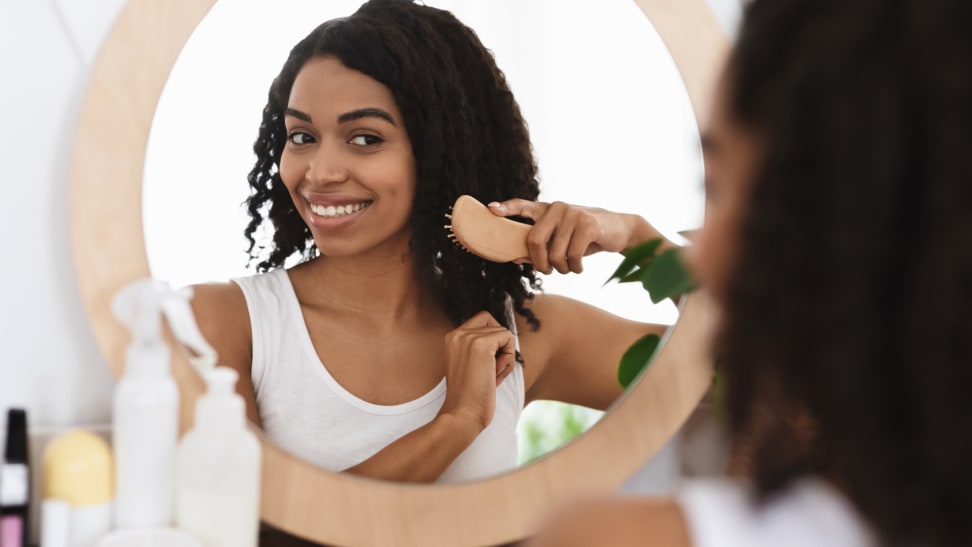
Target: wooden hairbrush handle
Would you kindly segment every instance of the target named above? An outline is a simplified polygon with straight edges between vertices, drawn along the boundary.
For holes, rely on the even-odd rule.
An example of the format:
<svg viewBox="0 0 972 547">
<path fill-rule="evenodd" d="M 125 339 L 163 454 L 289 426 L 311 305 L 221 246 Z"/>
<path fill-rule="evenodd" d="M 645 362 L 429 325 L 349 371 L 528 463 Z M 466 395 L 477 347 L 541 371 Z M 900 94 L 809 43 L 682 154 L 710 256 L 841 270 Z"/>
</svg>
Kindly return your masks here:
<svg viewBox="0 0 972 547">
<path fill-rule="evenodd" d="M 489 261 L 501 263 L 519 260 L 529 262 L 529 251 L 527 245 L 527 235 L 533 226 L 495 215 L 484 205 L 469 195 L 462 195 L 456 200 L 451 213 L 451 225 L 445 227 L 451 230 L 453 238 L 469 252 Z"/>
</svg>

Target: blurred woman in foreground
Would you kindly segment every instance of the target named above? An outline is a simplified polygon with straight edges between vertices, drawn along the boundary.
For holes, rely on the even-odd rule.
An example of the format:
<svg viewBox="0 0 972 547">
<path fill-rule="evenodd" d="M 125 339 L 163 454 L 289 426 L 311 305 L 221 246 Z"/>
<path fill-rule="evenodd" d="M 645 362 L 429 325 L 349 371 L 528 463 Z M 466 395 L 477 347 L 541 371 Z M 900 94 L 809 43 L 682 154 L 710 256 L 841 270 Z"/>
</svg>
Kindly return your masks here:
<svg viewBox="0 0 972 547">
<path fill-rule="evenodd" d="M 708 168 L 706 224 L 694 247 L 692 261 L 697 277 L 719 304 L 722 316 L 713 350 L 728 382 L 728 418 L 733 438 L 742 439 L 759 423 L 750 476 L 745 479 L 689 483 L 671 500 L 629 499 L 588 503 L 552 520 L 535 545 L 795 546 L 972 545 L 972 398 L 966 392 L 972 381 L 972 57 L 972 3 L 962 0 L 889 1 L 885 0 L 756 0 L 748 7 L 740 38 L 725 72 L 703 141 Z M 788 426 L 796 415 L 812 425 L 801 431 Z"/>
</svg>

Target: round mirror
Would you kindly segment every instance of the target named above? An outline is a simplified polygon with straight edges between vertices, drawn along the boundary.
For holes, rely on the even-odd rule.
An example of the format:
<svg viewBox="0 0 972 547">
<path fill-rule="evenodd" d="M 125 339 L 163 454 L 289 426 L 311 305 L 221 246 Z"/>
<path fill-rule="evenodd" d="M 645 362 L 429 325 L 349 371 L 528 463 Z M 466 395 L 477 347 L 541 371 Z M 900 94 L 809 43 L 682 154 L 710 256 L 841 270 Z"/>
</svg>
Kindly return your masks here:
<svg viewBox="0 0 972 547">
<path fill-rule="evenodd" d="M 685 88 L 667 48 L 632 0 L 524 4 L 515 0 L 480 2 L 437 0 L 425 4 L 449 10 L 477 33 L 504 72 L 528 124 L 541 178 L 541 200 L 573 203 L 641 214 L 673 241 L 683 242 L 678 232 L 700 226 L 702 213 L 701 160 L 697 126 Z M 293 45 L 323 21 L 349 15 L 361 4 L 359 0 L 330 1 L 298 0 L 276 3 L 253 0 L 216 3 L 188 40 L 172 70 L 155 111 L 146 154 L 142 205 L 147 253 L 152 276 L 177 286 L 249 276 L 243 231 L 249 219 L 242 204 L 250 193 L 246 178 L 255 158 L 252 148 L 269 86 Z M 637 284 L 604 284 L 621 259 L 618 255 L 598 254 L 585 259 L 585 274 L 544 276 L 544 291 L 583 301 L 624 317 L 648 323 L 673 324 L 678 314 L 669 300 L 653 306 Z M 550 401 L 536 401 L 526 406 L 518 424 L 520 465 L 563 445 L 597 421 L 602 411 Z M 254 28 L 260 28 L 260 40 L 253 40 Z"/>
<path fill-rule="evenodd" d="M 264 442 L 262 516 L 270 524 L 308 538 L 335 544 L 483 545 L 500 543 L 525 537 L 554 502 L 568 496 L 611 491 L 665 442 L 685 419 L 710 383 L 711 370 L 702 345 L 711 313 L 700 296 L 688 299 L 667 343 L 641 381 L 616 405 L 616 409 L 577 441 L 534 464 L 505 475 L 471 483 L 446 486 L 409 486 L 373 481 L 327 472 L 291 457 L 277 447 Z M 110 296 L 129 281 L 149 275 L 141 214 L 143 161 L 154 108 L 181 47 L 214 2 L 207 0 L 174 0 L 163 5 L 149 0 L 134 0 L 127 5 L 106 42 L 94 70 L 79 120 L 72 167 L 71 198 L 72 238 L 80 286 L 96 337 L 113 371 L 120 374 L 127 335 L 109 312 Z M 678 64 L 696 112 L 705 103 L 725 43 L 712 14 L 701 0 L 686 0 L 674 8 L 661 1 L 641 0 L 640 7 L 648 13 Z M 177 354 L 174 371 L 181 388 L 184 427 L 201 386 L 183 357 Z M 544 179 L 550 188 L 553 175 L 545 166 Z"/>
</svg>

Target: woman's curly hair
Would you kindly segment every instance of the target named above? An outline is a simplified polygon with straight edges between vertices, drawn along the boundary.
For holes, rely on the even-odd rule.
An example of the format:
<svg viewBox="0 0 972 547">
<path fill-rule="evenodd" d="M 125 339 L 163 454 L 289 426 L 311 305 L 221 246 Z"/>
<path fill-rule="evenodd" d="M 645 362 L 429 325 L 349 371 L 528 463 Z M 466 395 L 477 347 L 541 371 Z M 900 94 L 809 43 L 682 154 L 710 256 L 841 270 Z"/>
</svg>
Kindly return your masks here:
<svg viewBox="0 0 972 547">
<path fill-rule="evenodd" d="M 757 490 L 763 500 L 803 474 L 819 474 L 834 480 L 889 545 L 972 545 L 972 396 L 972 116 L 972 2 L 961 0 L 757 0 L 750 5 L 727 73 L 731 113 L 739 124 L 754 130 L 764 142 L 762 166 L 753 183 L 740 235 L 740 251 L 730 276 L 717 352 L 728 382 L 728 413 L 734 434 L 743 434 L 766 405 L 808 414 L 814 422 L 814 440 L 810 443 L 782 420 L 759 439 L 753 466 Z"/>
<path fill-rule="evenodd" d="M 389 87 L 401 112 L 415 157 L 417 189 L 410 220 L 413 231 L 410 246 L 421 277 L 434 281 L 449 316 L 456 326 L 481 310 L 487 310 L 507 327 L 506 298 L 512 298 L 514 309 L 536 327 L 540 324 L 524 303 L 540 285 L 531 266 L 490 263 L 458 248 L 447 238 L 444 215 L 459 196 L 468 193 L 484 203 L 517 197 L 534 201 L 539 193 L 537 170 L 525 122 L 503 75 L 474 32 L 448 12 L 416 4 L 408 0 L 370 0 L 349 17 L 324 22 L 295 46 L 272 85 L 254 149 L 258 159 L 248 177 L 252 192 L 246 203 L 251 219 L 245 231 L 251 259 L 261 273 L 282 266 L 291 255 L 308 259 L 318 255 L 310 231 L 296 210 L 277 170 L 286 140 L 284 113 L 296 75 L 309 59 L 329 55 Z M 273 232 L 270 248 L 258 247 L 255 236 L 262 228 Z"/>
</svg>

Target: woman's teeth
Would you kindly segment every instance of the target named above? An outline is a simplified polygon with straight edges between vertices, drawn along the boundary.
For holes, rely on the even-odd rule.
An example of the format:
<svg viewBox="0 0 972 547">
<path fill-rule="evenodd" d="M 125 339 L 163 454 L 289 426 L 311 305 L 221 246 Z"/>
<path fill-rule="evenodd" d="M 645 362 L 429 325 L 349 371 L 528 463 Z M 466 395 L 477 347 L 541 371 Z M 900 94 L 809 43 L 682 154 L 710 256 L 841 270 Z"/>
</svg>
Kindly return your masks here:
<svg viewBox="0 0 972 547">
<path fill-rule="evenodd" d="M 329 205 L 325 206 L 321 205 L 311 204 L 310 207 L 313 213 L 324 218 L 335 218 L 352 214 L 361 210 L 370 205 L 371 201 L 366 201 L 355 204 L 341 205 L 337 206 Z"/>
</svg>

